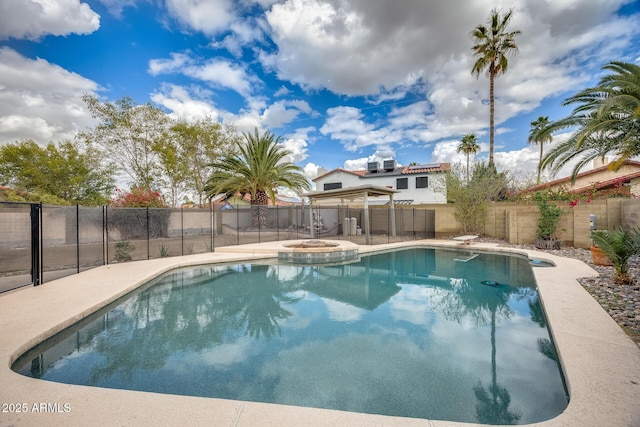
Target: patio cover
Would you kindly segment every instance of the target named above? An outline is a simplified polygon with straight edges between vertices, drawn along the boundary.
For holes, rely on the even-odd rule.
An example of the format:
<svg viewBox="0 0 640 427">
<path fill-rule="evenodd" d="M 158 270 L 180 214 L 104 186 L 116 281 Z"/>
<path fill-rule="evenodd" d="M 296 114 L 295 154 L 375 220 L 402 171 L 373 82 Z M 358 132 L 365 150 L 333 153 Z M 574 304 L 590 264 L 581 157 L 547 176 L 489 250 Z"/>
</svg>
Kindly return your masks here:
<svg viewBox="0 0 640 427">
<path fill-rule="evenodd" d="M 340 199 L 340 204 L 344 204 L 344 200 L 352 201 L 356 199 L 363 199 L 364 207 L 364 231 L 366 244 L 371 244 L 368 198 L 370 197 L 389 196 L 389 203 L 391 219 L 391 237 L 396 237 L 395 212 L 393 195 L 400 191 L 383 187 L 368 185 L 364 185 L 340 189 L 311 192 L 300 195 L 303 197 L 308 197 L 310 201 L 309 207 L 311 212 L 312 210 L 314 201 L 333 199 Z M 311 227 L 311 237 L 315 239 L 315 231 L 313 226 Z"/>
</svg>

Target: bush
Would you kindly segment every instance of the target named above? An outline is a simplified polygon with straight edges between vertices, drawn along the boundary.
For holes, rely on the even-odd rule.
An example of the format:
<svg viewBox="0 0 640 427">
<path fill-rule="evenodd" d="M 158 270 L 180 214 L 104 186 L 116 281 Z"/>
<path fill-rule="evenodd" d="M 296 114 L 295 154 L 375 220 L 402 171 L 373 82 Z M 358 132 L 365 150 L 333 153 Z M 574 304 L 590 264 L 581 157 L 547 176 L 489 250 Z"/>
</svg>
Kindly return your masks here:
<svg viewBox="0 0 640 427">
<path fill-rule="evenodd" d="M 127 262 L 132 260 L 131 252 L 135 251 L 135 246 L 130 243 L 131 242 L 125 241 L 120 241 L 115 244 L 115 255 L 114 257 L 116 262 Z"/>
<path fill-rule="evenodd" d="M 631 284 L 634 280 L 628 272 L 628 262 L 630 258 L 636 255 L 640 255 L 640 227 L 636 227 L 631 230 L 620 229 L 615 231 L 601 230 L 593 231 L 591 236 L 594 244 L 596 245 L 608 256 L 612 263 L 615 271 L 614 278 L 615 282 L 621 284 Z"/>
<path fill-rule="evenodd" d="M 161 195 L 157 192 L 152 191 L 152 190 L 139 187 L 134 187 L 128 192 L 124 192 L 116 188 L 116 195 L 115 199 L 112 199 L 110 205 L 113 207 L 144 207 L 157 208 L 166 207 Z"/>
<path fill-rule="evenodd" d="M 534 199 L 538 205 L 540 216 L 537 222 L 537 229 L 536 234 L 537 238 L 544 240 L 555 240 L 556 238 L 555 234 L 557 230 L 561 216 L 563 212 L 561 208 L 554 203 L 550 203 L 547 196 L 541 192 L 536 192 L 534 195 Z"/>
<path fill-rule="evenodd" d="M 116 198 L 111 200 L 110 206 L 119 209 L 110 209 L 108 216 L 108 224 L 110 229 L 119 231 L 121 239 L 138 239 L 166 237 L 168 232 L 168 225 L 170 212 L 166 209 L 156 209 L 166 207 L 160 193 L 139 187 L 134 187 L 128 192 L 124 192 L 116 188 Z"/>
</svg>

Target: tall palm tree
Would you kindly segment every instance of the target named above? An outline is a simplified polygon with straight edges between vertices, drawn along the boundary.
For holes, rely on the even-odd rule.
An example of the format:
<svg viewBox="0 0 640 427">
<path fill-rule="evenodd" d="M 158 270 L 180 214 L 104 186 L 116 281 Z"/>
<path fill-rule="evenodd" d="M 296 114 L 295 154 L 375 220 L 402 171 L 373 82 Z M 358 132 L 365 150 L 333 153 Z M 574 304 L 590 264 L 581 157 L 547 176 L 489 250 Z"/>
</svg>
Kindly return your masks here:
<svg viewBox="0 0 640 427">
<path fill-rule="evenodd" d="M 469 180 L 469 160 L 470 154 L 476 154 L 480 150 L 480 146 L 477 142 L 477 138 L 475 134 L 465 134 L 457 148 L 457 152 L 459 153 L 461 152 L 465 154 L 467 158 L 466 171 L 466 177 L 467 183 Z"/>
<path fill-rule="evenodd" d="M 284 158 L 291 153 L 281 145 L 282 137 L 276 137 L 268 131 L 261 135 L 256 127 L 254 134 L 243 133 L 244 140 L 237 143 L 237 154 L 224 157 L 212 164 L 214 171 L 207 182 L 207 195 L 225 194 L 228 198 L 237 194 L 245 195 L 249 194 L 251 198 L 252 212 L 254 225 L 266 226 L 266 206 L 270 200 L 275 204 L 276 188 L 285 187 L 298 192 L 310 190 L 310 184 L 302 173 L 302 169 Z"/>
<path fill-rule="evenodd" d="M 491 11 L 488 21 L 489 26 L 479 24 L 471 33 L 475 44 L 472 48 L 474 55 L 478 57 L 472 69 L 471 73 L 477 77 L 485 70 L 490 80 L 490 143 L 489 164 L 490 168 L 494 166 L 494 134 L 495 98 L 494 94 L 495 78 L 501 74 L 506 73 L 508 66 L 508 61 L 507 56 L 517 53 L 517 46 L 515 42 L 515 37 L 520 34 L 520 31 L 507 32 L 507 27 L 512 17 L 513 10 L 511 9 L 501 16 L 499 12 L 495 9 Z"/>
<path fill-rule="evenodd" d="M 540 153 L 538 169 L 537 174 L 537 184 L 540 184 L 541 167 L 543 155 L 543 148 L 544 142 L 551 142 L 553 138 L 551 134 L 545 132 L 546 128 L 549 124 L 548 116 L 541 116 L 531 123 L 531 128 L 529 133 L 528 142 L 531 144 L 540 144 Z"/>
<path fill-rule="evenodd" d="M 571 160 L 578 159 L 573 171 L 573 180 L 582 168 L 597 158 L 614 152 L 617 157 L 610 165 L 613 170 L 618 170 L 627 160 L 640 154 L 640 65 L 613 61 L 602 68 L 612 72 L 601 79 L 598 85 L 579 92 L 565 101 L 562 105 L 578 104 L 570 116 L 552 123 L 545 129 L 548 134 L 564 128 L 577 128 L 570 138 L 546 154 L 542 162 L 542 167 L 551 169 L 554 174 Z"/>
</svg>

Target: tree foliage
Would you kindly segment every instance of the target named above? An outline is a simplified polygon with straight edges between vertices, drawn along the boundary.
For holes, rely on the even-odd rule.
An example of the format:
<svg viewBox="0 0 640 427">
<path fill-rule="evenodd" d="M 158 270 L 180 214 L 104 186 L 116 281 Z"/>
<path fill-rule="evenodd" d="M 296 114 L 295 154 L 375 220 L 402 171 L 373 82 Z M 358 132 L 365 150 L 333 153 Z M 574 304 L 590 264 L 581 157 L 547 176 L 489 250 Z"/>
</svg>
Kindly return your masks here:
<svg viewBox="0 0 640 427">
<path fill-rule="evenodd" d="M 235 154 L 235 148 L 241 139 L 232 126 L 223 125 L 208 118 L 193 123 L 179 122 L 174 124 L 171 128 L 172 136 L 171 140 L 175 159 L 161 154 L 163 161 L 175 169 L 176 182 L 183 180 L 187 187 L 195 196 L 199 205 L 203 205 L 206 197 L 207 180 L 213 172 L 212 164 L 224 156 L 231 156 Z"/>
<path fill-rule="evenodd" d="M 633 277 L 628 273 L 629 261 L 633 256 L 640 255 L 640 225 L 630 230 L 620 229 L 612 231 L 606 230 L 597 230 L 592 233 L 592 239 L 594 243 L 602 249 L 612 262 L 615 270 L 614 281 L 620 284 L 632 284 L 634 281 Z"/>
<path fill-rule="evenodd" d="M 538 239 L 549 240 L 555 240 L 556 236 L 555 236 L 563 211 L 557 204 L 550 202 L 547 194 L 543 192 L 536 192 L 533 197 L 538 207 L 540 215 L 537 222 L 536 236 Z"/>
<path fill-rule="evenodd" d="M 45 201 L 49 203 L 66 204 L 100 205 L 106 203 L 114 186 L 114 178 L 109 165 L 104 163 L 102 158 L 91 150 L 91 147 L 83 147 L 66 140 L 58 144 L 50 143 L 44 148 L 31 140 L 20 141 L 0 147 L 0 183 L 13 189 L 14 201 L 22 192 L 25 201 Z"/>
<path fill-rule="evenodd" d="M 613 153 L 616 157 L 610 165 L 612 169 L 617 170 L 629 159 L 640 155 L 640 65 L 621 62 L 611 62 L 602 68 L 612 73 L 603 76 L 598 85 L 581 91 L 566 100 L 563 105 L 577 104 L 571 115 L 550 124 L 542 136 L 551 134 L 562 129 L 576 129 L 568 140 L 558 145 L 544 156 L 541 166 L 556 173 L 570 161 L 577 160 L 571 176 L 574 180 L 580 170 L 595 159 Z"/>
<path fill-rule="evenodd" d="M 155 148 L 162 144 L 167 135 L 170 121 L 167 115 L 161 110 L 151 104 L 138 105 L 129 97 L 124 97 L 114 102 L 101 102 L 95 95 L 84 95 L 83 99 L 93 117 L 99 120 L 98 125 L 93 130 L 81 133 L 80 137 L 101 147 L 105 152 L 116 164 L 119 170 L 127 175 L 131 180 L 131 186 L 153 189 L 161 185 L 158 181 L 161 174 L 160 161 L 158 152 Z"/>
<path fill-rule="evenodd" d="M 254 134 L 244 133 L 244 140 L 237 143 L 236 148 L 237 154 L 224 157 L 212 164 L 214 171 L 207 182 L 208 195 L 223 194 L 228 197 L 249 194 L 251 198 L 251 205 L 259 207 L 268 204 L 269 200 L 274 204 L 277 187 L 285 187 L 298 192 L 309 190 L 310 185 L 299 167 L 284 158 L 291 153 L 281 143 L 282 137 L 276 137 L 268 131 L 261 135 L 256 127 Z M 254 221 L 261 225 L 266 221 L 263 210 L 257 207 L 254 212 Z"/>
<path fill-rule="evenodd" d="M 529 132 L 528 142 L 531 144 L 540 144 L 540 151 L 539 162 L 537 170 L 537 184 L 540 184 L 540 179 L 541 169 L 543 154 L 543 147 L 545 142 L 551 143 L 552 139 L 552 135 L 546 132 L 546 128 L 550 125 L 549 124 L 548 116 L 540 116 L 539 118 L 529 124 L 532 126 Z"/>
<path fill-rule="evenodd" d="M 475 155 L 480 149 L 480 147 L 477 142 L 477 137 L 473 133 L 464 135 L 460 143 L 457 148 L 458 153 L 463 152 L 466 156 L 466 174 L 467 182 L 469 179 L 469 173 L 470 169 L 469 160 L 471 154 Z"/>
<path fill-rule="evenodd" d="M 156 208 L 167 207 L 162 198 L 161 194 L 152 190 L 139 187 L 134 187 L 129 191 L 122 191 L 118 189 L 115 190 L 116 196 L 110 201 L 110 205 L 114 207 L 149 207 Z"/>
<path fill-rule="evenodd" d="M 493 165 L 494 161 L 495 109 L 495 78 L 502 74 L 506 73 L 508 66 L 508 56 L 517 53 L 517 46 L 514 40 L 521 31 L 506 31 L 513 14 L 513 10 L 509 10 L 502 15 L 495 8 L 490 14 L 487 25 L 482 24 L 475 27 L 471 34 L 475 43 L 472 50 L 477 59 L 472 69 L 472 74 L 477 77 L 485 71 L 490 81 L 490 142 L 489 165 Z"/>
<path fill-rule="evenodd" d="M 507 186 L 507 177 L 503 174 L 499 174 L 495 171 L 495 167 L 487 166 L 483 163 L 479 163 L 474 169 L 470 180 L 466 181 L 464 167 L 459 163 L 455 163 L 448 174 L 446 180 L 448 201 L 454 203 L 455 207 L 454 217 L 461 223 L 464 233 L 483 234 L 486 222 L 489 201 L 503 198 Z"/>
</svg>

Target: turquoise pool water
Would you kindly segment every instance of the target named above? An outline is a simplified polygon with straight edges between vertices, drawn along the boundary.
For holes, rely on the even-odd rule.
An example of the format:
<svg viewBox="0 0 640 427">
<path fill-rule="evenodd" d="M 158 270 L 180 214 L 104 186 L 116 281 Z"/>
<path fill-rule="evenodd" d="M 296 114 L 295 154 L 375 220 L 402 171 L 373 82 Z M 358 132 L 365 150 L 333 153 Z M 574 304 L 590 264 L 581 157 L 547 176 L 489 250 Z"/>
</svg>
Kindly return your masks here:
<svg viewBox="0 0 640 427">
<path fill-rule="evenodd" d="M 217 265 L 175 270 L 26 353 L 12 367 L 20 374 L 57 382 L 124 389 L 265 402 L 399 416 L 492 424 L 526 424 L 554 418 L 566 408 L 568 399 L 528 259 L 516 256 L 421 248 L 364 256 L 357 262 L 342 265 L 316 266 L 253 264 Z"/>
</svg>

